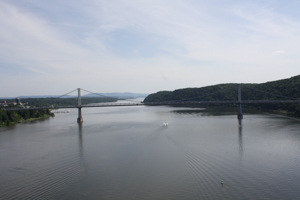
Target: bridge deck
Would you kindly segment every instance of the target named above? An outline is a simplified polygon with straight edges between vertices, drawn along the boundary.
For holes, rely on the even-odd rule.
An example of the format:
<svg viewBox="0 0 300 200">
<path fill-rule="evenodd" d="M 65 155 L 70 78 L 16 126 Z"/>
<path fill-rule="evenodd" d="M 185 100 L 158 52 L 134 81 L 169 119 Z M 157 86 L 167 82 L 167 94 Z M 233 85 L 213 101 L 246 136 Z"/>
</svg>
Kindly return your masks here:
<svg viewBox="0 0 300 200">
<path fill-rule="evenodd" d="M 132 106 L 153 105 L 153 106 L 158 105 L 187 105 L 208 104 L 240 104 L 238 103 L 245 104 L 253 104 L 278 103 L 300 103 L 300 100 L 242 100 L 241 102 L 237 101 L 177 101 L 157 102 L 136 103 L 101 103 L 94 105 L 93 104 L 80 106 L 82 108 L 95 107 L 103 107 Z M 76 108 L 80 107 L 77 105 L 71 105 L 67 106 L 58 106 L 40 107 L 24 108 L 20 107 L 16 108 L 1 108 L 7 111 L 25 110 L 44 109 L 50 109 L 71 108 Z"/>
</svg>

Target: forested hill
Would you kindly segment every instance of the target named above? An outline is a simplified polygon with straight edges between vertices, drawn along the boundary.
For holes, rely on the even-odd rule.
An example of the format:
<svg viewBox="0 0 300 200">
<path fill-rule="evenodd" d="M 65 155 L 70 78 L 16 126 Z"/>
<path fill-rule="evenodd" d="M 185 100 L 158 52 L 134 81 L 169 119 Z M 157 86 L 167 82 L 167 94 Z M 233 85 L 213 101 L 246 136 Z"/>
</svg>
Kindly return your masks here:
<svg viewBox="0 0 300 200">
<path fill-rule="evenodd" d="M 190 88 L 180 89 L 173 91 L 162 91 L 148 95 L 143 102 L 175 101 L 194 101 L 227 100 L 237 100 L 238 96 L 238 84 L 234 83 L 230 83 L 226 84 L 221 84 L 209 86 L 198 88 Z M 286 79 L 275 81 L 258 84 L 241 84 L 242 100 L 288 100 L 284 97 L 300 98 L 300 75 Z"/>
</svg>

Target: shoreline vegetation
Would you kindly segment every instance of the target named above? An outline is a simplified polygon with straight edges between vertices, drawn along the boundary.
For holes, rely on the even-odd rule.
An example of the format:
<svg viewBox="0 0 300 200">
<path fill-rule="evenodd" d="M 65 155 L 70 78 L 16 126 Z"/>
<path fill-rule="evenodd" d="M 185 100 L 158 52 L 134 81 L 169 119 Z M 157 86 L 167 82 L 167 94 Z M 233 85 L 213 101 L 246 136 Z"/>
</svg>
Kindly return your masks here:
<svg viewBox="0 0 300 200">
<path fill-rule="evenodd" d="M 280 115 L 290 117 L 300 118 L 300 116 L 295 114 L 295 112 L 291 112 L 287 110 L 277 109 L 267 109 L 269 108 L 251 106 L 243 105 L 242 111 L 244 115 L 256 113 L 266 113 Z M 185 107 L 198 108 L 202 108 L 206 109 L 210 111 L 215 110 L 218 112 L 235 112 L 237 115 L 238 111 L 238 106 L 240 105 L 234 104 L 230 104 L 225 105 L 179 105 L 175 107 Z"/>
<path fill-rule="evenodd" d="M 40 109 L 38 110 L 26 110 L 14 111 L 10 111 L 0 110 L 0 127 L 4 127 L 16 124 L 25 122 L 32 121 L 49 118 L 50 117 L 54 117 L 55 115 L 56 114 L 52 113 L 50 109 Z"/>
<path fill-rule="evenodd" d="M 43 119 L 56 116 L 50 109 L 32 109 L 28 110 L 10 111 L 6 111 L 0 108 L 0 127 L 9 126 L 17 123 L 21 123 L 31 121 Z M 61 106 L 68 105 L 76 105 L 79 101 L 75 98 L 25 98 L 20 100 L 25 103 L 26 106 L 33 107 Z M 84 97 L 81 99 L 82 104 L 98 103 L 109 102 L 116 102 L 119 98 L 103 97 Z M 20 101 L 17 105 L 13 105 L 14 99 L 2 99 L 5 100 L 8 108 L 19 107 L 23 106 Z"/>
<path fill-rule="evenodd" d="M 233 100 L 237 100 L 237 83 L 228 83 L 226 84 L 221 84 L 197 88 L 187 88 L 170 91 L 161 91 L 148 95 L 144 100 L 145 103 L 149 102 L 170 101 L 212 101 Z M 300 99 L 300 75 L 286 79 L 280 80 L 258 84 L 242 84 L 241 87 L 242 92 L 241 95 L 242 100 L 287 100 L 286 96 L 290 99 Z M 0 108 L 0 127 L 7 126 L 18 123 L 42 119 L 50 117 L 55 115 L 49 109 L 10 111 L 5 111 Z M 300 103 L 277 104 L 251 104 L 243 105 L 243 108 L 278 114 L 287 116 L 300 117 Z M 71 105 L 76 104 L 77 100 L 69 98 L 64 99 L 50 98 L 30 98 L 26 99 L 21 99 L 31 106 L 42 107 L 40 106 L 61 105 Z M 82 98 L 82 103 L 116 102 L 118 98 L 104 98 L 95 97 L 91 98 Z M 236 107 L 236 104 L 228 104 L 224 105 L 220 104 L 218 105 L 202 105 L 200 106 L 206 108 L 213 107 Z M 198 107 L 201 105 L 189 105 L 186 107 Z M 8 102 L 14 100 L 7 100 Z"/>
<path fill-rule="evenodd" d="M 226 84 L 221 84 L 209 86 L 198 88 L 188 88 L 180 89 L 172 91 L 161 91 L 148 95 L 144 100 L 145 103 L 149 102 L 172 101 L 216 101 L 237 100 L 238 88 L 236 83 L 228 83 Z M 241 84 L 241 99 L 244 100 L 299 100 L 300 98 L 300 75 L 286 79 L 280 80 L 258 84 Z M 300 103 L 274 103 L 272 104 L 243 104 L 242 107 L 247 108 L 280 114 L 290 116 L 296 117 L 300 117 Z M 227 104 L 226 106 L 231 107 L 237 106 L 238 105 L 230 104 L 232 105 Z M 210 107 L 210 105 L 202 105 L 202 107 Z M 219 107 L 224 105 L 215 105 L 213 106 Z"/>
<path fill-rule="evenodd" d="M 6 101 L 7 103 L 7 107 L 11 107 L 20 106 L 20 104 L 21 102 L 26 105 L 24 106 L 35 107 L 43 107 L 58 106 L 77 105 L 78 103 L 78 99 L 76 98 L 54 98 L 51 97 L 47 98 L 24 98 L 20 99 L 20 103 L 16 105 L 12 105 L 12 103 L 16 100 L 14 99 L 1 99 L 2 101 Z M 97 103 L 112 102 L 116 102 L 118 99 L 119 98 L 101 97 L 82 97 L 81 99 L 81 103 L 84 104 Z"/>
</svg>

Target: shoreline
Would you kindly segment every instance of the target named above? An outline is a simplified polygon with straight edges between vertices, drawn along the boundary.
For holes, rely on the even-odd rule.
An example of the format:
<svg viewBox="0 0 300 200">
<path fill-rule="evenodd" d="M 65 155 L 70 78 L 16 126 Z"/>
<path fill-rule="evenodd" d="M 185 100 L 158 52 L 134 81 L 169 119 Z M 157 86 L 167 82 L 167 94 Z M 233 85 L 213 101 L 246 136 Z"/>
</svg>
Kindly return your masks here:
<svg viewBox="0 0 300 200">
<path fill-rule="evenodd" d="M 32 121 L 36 121 L 49 118 L 55 116 L 53 112 L 52 113 L 51 111 L 52 115 L 45 114 L 41 117 L 35 118 L 31 118 L 24 120 L 16 122 L 10 121 L 8 126 L 5 122 L 1 123 L 0 124 L 0 128 L 2 127 L 6 127 L 20 123 L 30 122 Z M 279 110 L 281 109 L 276 110 L 264 109 L 251 108 L 249 109 L 254 110 L 260 112 L 266 112 L 272 114 L 276 114 L 284 116 L 291 117 L 299 118 L 298 116 L 294 115 L 288 111 L 286 110 Z M 183 106 L 174 106 L 177 107 L 194 107 L 194 108 L 199 106 L 187 106 L 181 105 Z M 215 106 L 207 106 L 209 107 L 203 107 L 207 109 L 211 108 L 214 108 Z M 233 108 L 233 106 L 229 106 L 229 108 Z M 220 106 L 216 106 L 217 107 L 219 107 Z M 247 108 L 246 109 L 247 111 Z"/>
<path fill-rule="evenodd" d="M 53 117 L 56 115 L 47 115 L 45 114 L 44 116 L 36 118 L 29 118 L 29 119 L 16 122 L 14 122 L 10 121 L 9 124 L 10 125 L 6 125 L 5 123 L 0 124 L 0 127 L 6 127 L 20 123 L 23 123 L 33 121 L 44 119 L 51 118 L 49 117 Z"/>
</svg>

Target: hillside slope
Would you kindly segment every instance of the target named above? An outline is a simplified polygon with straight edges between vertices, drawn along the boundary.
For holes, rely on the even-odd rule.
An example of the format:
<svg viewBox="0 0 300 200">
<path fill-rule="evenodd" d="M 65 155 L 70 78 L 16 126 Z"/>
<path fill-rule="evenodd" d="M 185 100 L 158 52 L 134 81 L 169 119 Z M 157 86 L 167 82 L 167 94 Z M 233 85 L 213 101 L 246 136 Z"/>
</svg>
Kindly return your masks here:
<svg viewBox="0 0 300 200">
<path fill-rule="evenodd" d="M 175 101 L 195 101 L 226 100 L 237 100 L 238 96 L 238 84 L 234 83 L 230 83 L 226 84 L 221 84 L 209 86 L 198 88 L 190 88 L 180 89 L 173 91 L 162 91 L 149 95 L 145 98 L 144 102 Z M 293 98 L 297 99 L 300 98 L 300 75 L 289 78 L 270 82 L 258 84 L 242 84 L 241 86 L 242 100 L 285 100 Z M 276 105 L 265 104 L 263 105 L 252 105 L 259 108 L 274 109 L 280 109 L 288 111 L 288 113 L 293 115 L 300 116 L 300 108 L 298 104 L 276 104 Z M 292 98 L 285 98 L 290 97 Z"/>
</svg>

